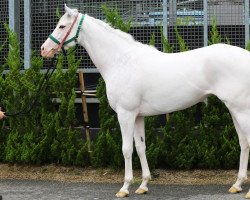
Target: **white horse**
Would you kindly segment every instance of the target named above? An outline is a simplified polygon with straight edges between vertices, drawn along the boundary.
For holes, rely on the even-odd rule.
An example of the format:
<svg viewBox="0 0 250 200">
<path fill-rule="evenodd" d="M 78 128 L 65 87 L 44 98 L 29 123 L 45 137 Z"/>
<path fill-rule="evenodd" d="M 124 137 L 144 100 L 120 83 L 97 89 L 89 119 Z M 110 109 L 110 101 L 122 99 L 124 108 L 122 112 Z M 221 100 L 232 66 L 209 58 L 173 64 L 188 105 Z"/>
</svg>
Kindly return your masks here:
<svg viewBox="0 0 250 200">
<path fill-rule="evenodd" d="M 145 153 L 145 148 L 144 117 L 147 116 L 168 113 L 186 108 L 204 100 L 208 95 L 213 94 L 223 101 L 230 111 L 239 139 L 241 150 L 239 171 L 237 180 L 234 185 L 230 188 L 229 192 L 236 193 L 242 190 L 241 185 L 247 178 L 247 169 L 249 153 L 250 137 L 250 53 L 241 48 L 223 44 L 214 45 L 182 53 L 177 53 L 169 54 L 163 53 L 152 47 L 136 41 L 129 35 L 111 27 L 102 21 L 89 16 L 81 14 L 77 10 L 68 8 L 65 4 L 65 9 L 66 13 L 62 16 L 58 24 L 53 32 L 41 47 L 41 55 L 44 57 L 53 57 L 55 53 L 59 52 L 63 45 L 66 49 L 73 46 L 77 43 L 86 49 L 92 60 L 104 79 L 106 84 L 107 94 L 110 106 L 116 111 L 121 129 L 123 142 L 122 149 L 125 161 L 125 174 L 124 185 L 116 195 L 118 197 L 124 197 L 129 195 L 128 189 L 133 179 L 132 166 L 132 161 L 133 141 L 135 141 L 136 150 L 140 159 L 142 170 L 142 183 L 136 191 L 137 194 L 142 194 L 148 191 L 147 184 L 151 177 Z M 246 194 L 246 198 L 250 198 L 250 191 Z"/>
</svg>

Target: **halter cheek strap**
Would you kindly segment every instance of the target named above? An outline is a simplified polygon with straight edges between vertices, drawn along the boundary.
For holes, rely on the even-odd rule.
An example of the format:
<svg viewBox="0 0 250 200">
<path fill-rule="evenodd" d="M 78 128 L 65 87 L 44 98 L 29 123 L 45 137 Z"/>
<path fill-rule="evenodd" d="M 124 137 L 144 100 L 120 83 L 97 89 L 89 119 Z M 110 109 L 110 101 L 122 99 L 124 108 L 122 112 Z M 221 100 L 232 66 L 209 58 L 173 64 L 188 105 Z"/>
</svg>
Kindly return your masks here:
<svg viewBox="0 0 250 200">
<path fill-rule="evenodd" d="M 77 31 L 75 36 L 71 38 L 66 41 L 65 41 L 69 35 L 73 28 L 76 22 L 79 15 L 79 13 L 78 13 L 70 27 L 70 29 L 69 29 L 61 42 L 57 39 L 51 34 L 50 36 L 49 34 L 49 38 L 54 42 L 59 45 L 57 49 L 55 50 L 59 51 L 62 47 L 63 46 L 68 44 L 74 41 L 77 42 L 77 41 L 79 34 L 81 28 L 85 17 L 85 15 L 82 15 L 80 22 L 78 26 Z"/>
</svg>

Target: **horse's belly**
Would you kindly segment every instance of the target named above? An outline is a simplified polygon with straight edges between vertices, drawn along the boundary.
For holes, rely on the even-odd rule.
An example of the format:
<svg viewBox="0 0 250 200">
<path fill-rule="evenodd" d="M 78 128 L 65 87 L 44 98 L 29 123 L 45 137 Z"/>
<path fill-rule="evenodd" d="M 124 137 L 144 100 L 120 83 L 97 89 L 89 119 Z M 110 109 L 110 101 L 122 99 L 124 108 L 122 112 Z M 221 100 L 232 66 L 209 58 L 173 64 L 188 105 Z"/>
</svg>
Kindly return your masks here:
<svg viewBox="0 0 250 200">
<path fill-rule="evenodd" d="M 185 85 L 177 90 L 171 90 L 171 92 L 163 91 L 158 93 L 158 94 L 153 92 L 148 94 L 142 99 L 139 110 L 139 115 L 144 116 L 156 115 L 161 114 L 170 113 L 175 111 L 184 109 L 196 104 L 197 103 L 202 101 L 210 94 L 205 91 Z"/>
</svg>

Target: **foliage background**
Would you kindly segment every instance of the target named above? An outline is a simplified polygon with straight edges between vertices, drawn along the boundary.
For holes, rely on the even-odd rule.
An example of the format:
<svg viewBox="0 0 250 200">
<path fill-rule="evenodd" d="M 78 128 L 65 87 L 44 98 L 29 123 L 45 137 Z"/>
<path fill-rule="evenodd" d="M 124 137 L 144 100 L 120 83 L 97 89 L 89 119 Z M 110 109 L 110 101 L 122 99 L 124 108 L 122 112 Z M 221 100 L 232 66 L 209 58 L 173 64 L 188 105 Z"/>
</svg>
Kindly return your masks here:
<svg viewBox="0 0 250 200">
<path fill-rule="evenodd" d="M 74 52 L 68 55 L 68 69 L 65 73 L 62 71 L 65 58 L 60 54 L 56 70 L 45 89 L 40 94 L 36 105 L 28 115 L 12 117 L 0 122 L 0 162 L 12 163 L 39 164 L 52 163 L 66 165 L 123 168 L 123 161 L 120 130 L 116 115 L 109 106 L 106 95 L 104 80 L 100 78 L 97 90 L 97 96 L 100 101 L 99 111 L 100 125 L 100 131 L 96 140 L 91 143 L 93 152 L 88 152 L 87 143 L 82 137 L 82 132 L 74 128 L 75 124 L 75 106 L 74 101 L 76 97 L 74 90 L 77 80 L 76 71 L 80 61 L 75 59 Z M 151 170 L 157 168 L 180 169 L 192 169 L 196 168 L 205 169 L 230 169 L 238 167 L 239 151 L 238 139 L 228 109 L 215 96 L 208 98 L 206 103 L 200 103 L 188 109 L 172 113 L 164 126 L 158 127 L 158 117 L 146 117 L 146 132 L 147 156 Z M 32 58 L 32 66 L 27 70 L 21 73 L 22 59 L 20 55 L 20 47 L 17 41 L 16 35 L 5 25 L 8 35 L 9 53 L 4 64 L 0 68 L 0 92 L 1 102 L 10 113 L 26 107 L 31 101 L 43 76 L 40 72 L 45 61 L 34 54 Z M 131 29 L 132 18 L 127 22 L 123 21 L 117 10 L 108 8 L 104 6 L 103 10 L 109 23 L 113 26 L 127 32 Z M 213 20 L 213 26 L 210 36 L 211 40 L 209 44 L 220 43 L 221 39 L 216 27 L 216 20 Z M 188 47 L 178 32 L 178 25 L 175 29 L 180 51 L 187 51 Z M 164 36 L 161 29 L 162 42 L 165 52 L 172 53 L 173 47 Z M 135 152 L 133 158 L 134 168 L 140 168 L 140 162 Z M 154 33 L 148 43 L 154 45 Z M 4 74 L 2 70 L 9 67 L 9 73 Z M 53 102 L 55 97 L 60 99 L 60 104 Z M 197 121 L 197 113 L 200 117 Z M 2 46 L 0 50 L 6 47 Z"/>
</svg>

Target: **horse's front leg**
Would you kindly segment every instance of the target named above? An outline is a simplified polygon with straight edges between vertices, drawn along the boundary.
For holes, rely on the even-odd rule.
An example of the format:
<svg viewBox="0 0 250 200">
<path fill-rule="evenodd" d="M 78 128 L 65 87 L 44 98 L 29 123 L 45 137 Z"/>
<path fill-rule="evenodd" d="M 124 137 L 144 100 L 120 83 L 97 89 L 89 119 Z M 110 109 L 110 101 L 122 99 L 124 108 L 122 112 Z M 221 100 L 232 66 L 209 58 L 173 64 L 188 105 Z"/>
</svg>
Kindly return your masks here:
<svg viewBox="0 0 250 200">
<path fill-rule="evenodd" d="M 140 159 L 142 171 L 142 182 L 140 186 L 136 191 L 135 193 L 138 194 L 144 194 L 148 192 L 148 188 L 147 186 L 148 182 L 151 178 L 150 171 L 149 169 L 145 151 L 146 151 L 145 136 L 144 117 L 137 117 L 136 120 L 135 124 L 134 137 L 137 153 Z"/>
<path fill-rule="evenodd" d="M 133 179 L 132 164 L 133 143 L 133 136 L 135 123 L 136 113 L 122 109 L 118 109 L 117 112 L 118 116 L 118 120 L 120 125 L 122 136 L 122 151 L 124 156 L 125 162 L 125 172 L 124 185 L 116 195 L 118 197 L 125 197 L 129 195 L 129 191 L 128 190 L 131 183 Z"/>
</svg>

